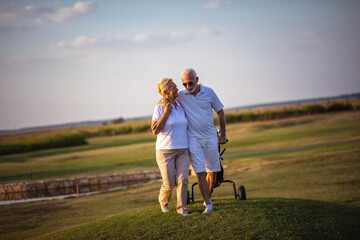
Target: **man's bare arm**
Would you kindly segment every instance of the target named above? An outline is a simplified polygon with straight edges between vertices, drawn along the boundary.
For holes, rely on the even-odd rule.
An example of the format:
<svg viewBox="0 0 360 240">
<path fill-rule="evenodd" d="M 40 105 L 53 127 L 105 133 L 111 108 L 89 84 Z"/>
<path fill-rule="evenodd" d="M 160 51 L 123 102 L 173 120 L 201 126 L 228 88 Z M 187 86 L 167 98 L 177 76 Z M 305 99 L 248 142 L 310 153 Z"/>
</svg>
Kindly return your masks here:
<svg viewBox="0 0 360 240">
<path fill-rule="evenodd" d="M 217 112 L 219 124 L 220 125 L 220 129 L 219 144 L 225 144 L 226 142 L 226 121 L 225 114 L 222 108 L 221 110 Z"/>
</svg>

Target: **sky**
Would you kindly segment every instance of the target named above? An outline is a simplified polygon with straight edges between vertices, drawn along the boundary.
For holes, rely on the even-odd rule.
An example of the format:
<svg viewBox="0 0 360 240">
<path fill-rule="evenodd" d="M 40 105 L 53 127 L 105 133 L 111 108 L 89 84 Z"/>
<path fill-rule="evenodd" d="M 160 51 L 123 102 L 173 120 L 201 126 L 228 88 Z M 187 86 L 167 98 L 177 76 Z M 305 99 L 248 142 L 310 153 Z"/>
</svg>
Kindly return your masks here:
<svg viewBox="0 0 360 240">
<path fill-rule="evenodd" d="M 0 129 L 17 129 L 27 127 L 76 122 L 120 118 L 133 118 L 152 115 L 155 105 L 161 97 L 156 90 L 156 84 L 161 78 L 171 77 L 181 90 L 181 71 L 186 68 L 195 68 L 201 84 L 212 87 L 226 108 L 265 103 L 340 95 L 360 92 L 360 1 L 356 0 L 199 0 L 172 1 L 168 0 L 99 0 L 95 1 L 13 0 L 0 0 Z"/>
</svg>

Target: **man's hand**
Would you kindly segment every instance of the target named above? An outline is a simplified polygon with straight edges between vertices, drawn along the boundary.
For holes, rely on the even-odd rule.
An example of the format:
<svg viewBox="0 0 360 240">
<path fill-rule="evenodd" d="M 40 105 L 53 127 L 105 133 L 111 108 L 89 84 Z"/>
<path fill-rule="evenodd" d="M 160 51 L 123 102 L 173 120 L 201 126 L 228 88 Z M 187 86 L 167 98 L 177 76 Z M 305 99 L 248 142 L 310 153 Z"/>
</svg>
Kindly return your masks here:
<svg viewBox="0 0 360 240">
<path fill-rule="evenodd" d="M 227 142 L 226 135 L 225 134 L 221 134 L 219 137 L 218 142 L 220 144 L 225 144 Z"/>
<path fill-rule="evenodd" d="M 220 135 L 218 141 L 219 144 L 225 144 L 227 142 L 226 135 L 226 121 L 225 114 L 223 109 L 221 109 L 221 110 L 217 112 L 218 116 L 218 119 L 220 127 Z"/>
</svg>

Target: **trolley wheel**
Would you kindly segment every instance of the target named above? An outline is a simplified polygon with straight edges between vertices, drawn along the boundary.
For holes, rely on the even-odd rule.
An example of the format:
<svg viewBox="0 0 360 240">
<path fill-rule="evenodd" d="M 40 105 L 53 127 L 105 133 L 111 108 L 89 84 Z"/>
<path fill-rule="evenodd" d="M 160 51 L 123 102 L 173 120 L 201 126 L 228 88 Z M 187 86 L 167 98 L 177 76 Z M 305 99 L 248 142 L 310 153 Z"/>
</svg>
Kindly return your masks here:
<svg viewBox="0 0 360 240">
<path fill-rule="evenodd" d="M 188 190 L 187 193 L 187 204 L 190 204 L 190 194 Z"/>
<path fill-rule="evenodd" d="M 239 200 L 246 200 L 246 194 L 245 187 L 242 185 L 241 185 L 238 190 L 239 198 Z"/>
</svg>

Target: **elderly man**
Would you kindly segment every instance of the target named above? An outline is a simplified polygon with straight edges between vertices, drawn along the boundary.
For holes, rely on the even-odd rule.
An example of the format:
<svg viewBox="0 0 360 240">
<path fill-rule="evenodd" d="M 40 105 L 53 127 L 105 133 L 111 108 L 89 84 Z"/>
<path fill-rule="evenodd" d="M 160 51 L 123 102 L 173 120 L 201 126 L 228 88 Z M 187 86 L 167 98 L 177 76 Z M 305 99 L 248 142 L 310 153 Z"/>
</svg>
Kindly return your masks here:
<svg viewBox="0 0 360 240">
<path fill-rule="evenodd" d="M 218 149 L 218 144 L 226 144 L 226 125 L 225 114 L 223 110 L 223 105 L 215 93 L 211 88 L 198 84 L 199 79 L 194 69 L 186 69 L 182 71 L 181 79 L 186 89 L 179 92 L 178 100 L 184 108 L 188 121 L 188 140 L 191 164 L 194 170 L 197 175 L 199 188 L 204 199 L 206 207 L 204 213 L 208 213 L 212 210 L 211 195 L 215 182 L 216 172 L 221 171 L 219 154 Z M 214 123 L 213 110 L 218 114 L 220 129 L 220 136 L 218 137 Z"/>
</svg>

